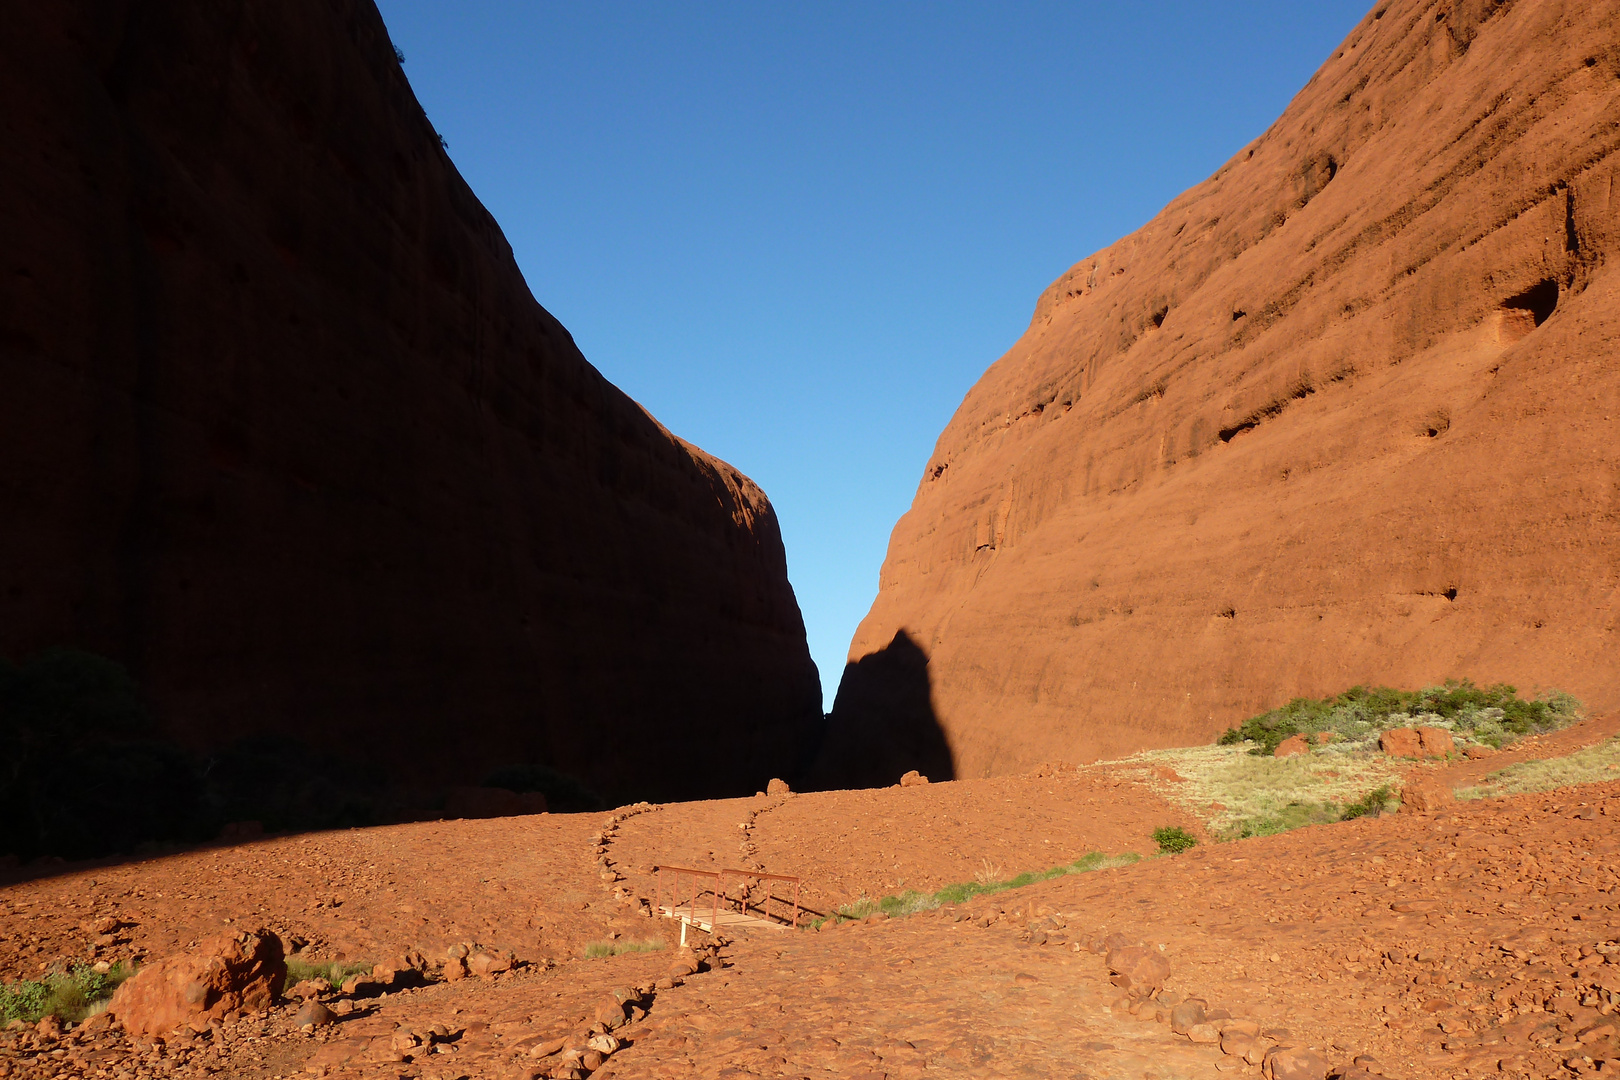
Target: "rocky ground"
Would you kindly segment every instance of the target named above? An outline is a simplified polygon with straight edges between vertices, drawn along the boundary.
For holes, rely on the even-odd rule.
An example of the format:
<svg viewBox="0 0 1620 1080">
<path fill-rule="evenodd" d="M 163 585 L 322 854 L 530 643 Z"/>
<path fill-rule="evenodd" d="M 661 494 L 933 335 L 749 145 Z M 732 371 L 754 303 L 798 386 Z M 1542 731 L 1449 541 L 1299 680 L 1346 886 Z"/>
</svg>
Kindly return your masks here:
<svg viewBox="0 0 1620 1080">
<path fill-rule="evenodd" d="M 0 976 L 27 979 L 62 963 L 172 956 L 236 929 L 271 929 L 305 959 L 389 963 L 414 949 L 433 962 L 420 980 L 321 995 L 335 1014 L 309 1027 L 299 1001 L 138 1039 L 101 1020 L 67 1031 L 15 1027 L 0 1034 L 0 1077 L 201 1076 L 578 1077 L 747 1077 L 1085 1076 L 1090 1077 L 1313 1076 L 1600 1076 L 1620 1069 L 1620 857 L 1620 781 L 1302 829 L 1045 882 L 918 914 L 808 930 L 755 929 L 678 948 L 670 923 L 645 914 L 658 862 L 805 874 L 802 902 L 819 915 L 854 899 L 1067 863 L 1091 850 L 1149 852 L 1153 827 L 1199 824 L 1150 788 L 1152 778 L 1123 765 L 928 786 L 624 808 L 611 814 L 447 822 L 280 838 L 117 865 L 74 867 L 0 888 Z M 1523 745 L 1512 756 L 1566 752 L 1611 730 L 1613 720 Z M 446 980 L 445 956 L 461 951 L 503 958 L 488 974 Z M 1169 972 L 1145 987 L 1111 973 L 1159 960 Z M 1451 783 L 1471 782 L 1483 762 L 1424 768 Z M 659 944 L 660 948 L 586 960 L 589 945 Z M 1119 945 L 1146 945 L 1133 961 Z"/>
</svg>

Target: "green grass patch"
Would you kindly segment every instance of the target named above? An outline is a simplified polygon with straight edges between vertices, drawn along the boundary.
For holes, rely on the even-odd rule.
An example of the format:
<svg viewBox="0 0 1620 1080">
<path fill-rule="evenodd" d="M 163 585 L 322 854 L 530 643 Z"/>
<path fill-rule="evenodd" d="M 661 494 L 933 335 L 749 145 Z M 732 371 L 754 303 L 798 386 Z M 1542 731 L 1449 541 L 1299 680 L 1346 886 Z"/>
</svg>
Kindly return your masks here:
<svg viewBox="0 0 1620 1080">
<path fill-rule="evenodd" d="M 1480 688 L 1469 680 L 1447 680 L 1444 684 L 1413 691 L 1356 686 L 1334 697 L 1320 699 L 1296 698 L 1285 705 L 1249 719 L 1221 735 L 1219 745 L 1245 745 L 1255 756 L 1270 755 L 1284 739 L 1300 734 L 1332 733 L 1339 741 L 1352 745 L 1374 742 L 1383 731 L 1399 727 L 1429 726 L 1446 728 L 1460 739 L 1499 748 L 1519 737 L 1563 728 L 1580 717 L 1580 703 L 1570 695 L 1553 691 L 1528 700 L 1520 697 L 1515 687 L 1504 683 Z"/>
<path fill-rule="evenodd" d="M 1459 799 L 1469 800 L 1551 790 L 1572 785 L 1620 780 L 1620 736 L 1562 758 L 1518 763 L 1489 774 L 1479 785 L 1460 789 L 1455 793 Z"/>
<path fill-rule="evenodd" d="M 1197 838 L 1178 826 L 1169 826 L 1155 829 L 1152 834 L 1152 838 L 1158 846 L 1161 854 L 1177 854 L 1190 849 L 1198 843 Z"/>
<path fill-rule="evenodd" d="M 1005 880 L 978 880 L 948 885 L 932 894 L 912 890 L 875 900 L 864 897 L 836 909 L 836 915 L 811 923 L 814 928 L 830 920 L 855 921 L 880 912 L 891 917 L 899 917 L 948 905 L 961 904 L 977 896 L 987 895 L 1020 888 L 1066 875 L 1131 865 L 1142 858 L 1137 854 L 1109 855 L 1094 851 L 1073 863 L 1039 871 L 1026 872 Z"/>
<path fill-rule="evenodd" d="M 666 948 L 665 942 L 658 939 L 650 939 L 645 941 L 615 940 L 608 940 L 590 943 L 585 947 L 584 956 L 588 959 L 603 958 L 627 954 L 659 951 Z"/>
<path fill-rule="evenodd" d="M 106 972 L 99 972 L 89 965 L 75 965 L 65 973 L 48 975 L 38 981 L 26 980 L 0 985 L 0 1028 L 17 1019 L 32 1025 L 48 1014 L 66 1022 L 79 1022 L 112 996 L 118 985 L 134 974 L 134 967 L 121 963 Z"/>
<path fill-rule="evenodd" d="M 1222 840 L 1268 835 L 1309 824 L 1326 823 L 1382 811 L 1388 804 L 1406 766 L 1369 747 L 1340 747 L 1334 743 L 1317 752 L 1282 758 L 1252 756 L 1240 745 L 1219 745 L 1144 752 L 1129 760 L 1145 767 L 1145 783 L 1202 820 L 1211 835 Z M 1177 779 L 1164 779 L 1159 773 L 1167 765 Z"/>
<path fill-rule="evenodd" d="M 335 991 L 340 990 L 344 981 L 351 976 L 369 974 L 374 965 L 366 962 L 341 962 L 337 961 L 317 962 L 300 957 L 294 956 L 286 958 L 287 968 L 286 988 L 289 989 L 299 983 L 308 980 L 323 980 Z"/>
<path fill-rule="evenodd" d="M 1240 839 L 1272 835 L 1308 825 L 1332 823 L 1343 819 L 1340 809 L 1333 803 L 1308 803 L 1296 802 L 1282 806 L 1272 813 L 1259 815 L 1241 820 L 1228 829 L 1222 836 L 1226 839 Z"/>
</svg>

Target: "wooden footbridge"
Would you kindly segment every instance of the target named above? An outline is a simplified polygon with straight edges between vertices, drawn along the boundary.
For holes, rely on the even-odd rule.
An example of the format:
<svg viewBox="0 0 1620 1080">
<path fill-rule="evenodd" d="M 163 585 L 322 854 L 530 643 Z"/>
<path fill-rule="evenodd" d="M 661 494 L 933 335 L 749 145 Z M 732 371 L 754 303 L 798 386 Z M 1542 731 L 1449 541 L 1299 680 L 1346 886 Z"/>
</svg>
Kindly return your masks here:
<svg viewBox="0 0 1620 1080">
<path fill-rule="evenodd" d="M 800 877 L 728 868 L 708 870 L 662 865 L 653 868 L 657 876 L 654 913 L 682 922 L 682 944 L 688 925 L 712 934 L 718 928 L 742 930 L 765 929 L 780 931 L 797 928 L 802 910 L 800 903 Z M 766 884 L 764 899 L 749 899 L 757 883 Z M 791 886 L 791 899 L 775 896 L 775 888 Z M 727 893 L 730 884 L 746 886 L 735 899 Z"/>
</svg>

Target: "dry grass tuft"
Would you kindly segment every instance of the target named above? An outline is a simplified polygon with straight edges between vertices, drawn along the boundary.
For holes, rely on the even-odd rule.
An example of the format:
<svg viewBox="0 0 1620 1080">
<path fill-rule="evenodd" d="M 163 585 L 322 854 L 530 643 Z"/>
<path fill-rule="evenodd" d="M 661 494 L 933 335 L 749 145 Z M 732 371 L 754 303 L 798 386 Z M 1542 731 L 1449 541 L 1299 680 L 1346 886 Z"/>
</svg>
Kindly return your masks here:
<svg viewBox="0 0 1620 1080">
<path fill-rule="evenodd" d="M 1620 780 L 1620 737 L 1614 737 L 1600 744 L 1561 758 L 1518 763 L 1488 775 L 1480 785 L 1458 789 L 1457 798 L 1467 800 L 1546 791 L 1573 785 Z"/>
<path fill-rule="evenodd" d="M 590 943 L 585 947 L 584 956 L 588 959 L 602 958 L 634 953 L 642 953 L 662 950 L 667 947 L 664 941 L 657 939 L 650 939 L 646 941 L 609 940 Z"/>
</svg>

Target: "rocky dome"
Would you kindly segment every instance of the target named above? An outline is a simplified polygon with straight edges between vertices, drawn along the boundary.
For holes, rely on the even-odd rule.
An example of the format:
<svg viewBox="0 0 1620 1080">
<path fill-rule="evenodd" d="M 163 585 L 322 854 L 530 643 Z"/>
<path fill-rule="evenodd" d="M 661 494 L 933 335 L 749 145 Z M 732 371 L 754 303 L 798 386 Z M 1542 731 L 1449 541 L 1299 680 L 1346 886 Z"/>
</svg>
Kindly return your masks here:
<svg viewBox="0 0 1620 1080">
<path fill-rule="evenodd" d="M 602 791 L 667 797 L 747 792 L 796 767 L 820 719 L 819 692 L 771 503 L 745 475 L 675 437 L 585 361 L 567 331 L 531 297 L 503 234 L 457 172 L 411 89 L 371 0 L 247 6 L 164 2 L 134 5 L 38 4 L 11 11 L 0 48 L 6 158 L 0 177 L 0 517 L 0 656 L 65 646 L 106 654 L 131 668 L 168 736 L 196 748 L 269 732 L 436 785 L 467 782 L 510 762 L 542 762 Z"/>
<path fill-rule="evenodd" d="M 1135 233 L 1078 263 L 1043 293 L 1026 334 L 976 384 L 938 440 L 909 511 L 894 528 L 876 602 L 856 633 L 833 718 L 834 740 L 858 739 L 884 723 L 935 730 L 961 776 L 1008 773 L 1050 758 L 1080 760 L 1208 739 L 1234 721 L 1298 696 L 1333 693 L 1360 682 L 1418 686 L 1454 676 L 1568 690 L 1598 710 L 1620 704 L 1620 440 L 1620 274 L 1606 263 L 1620 236 L 1620 4 L 1393 0 L 1371 10 L 1268 131 Z M 873 678 L 882 658 L 904 644 L 897 681 Z"/>
</svg>

